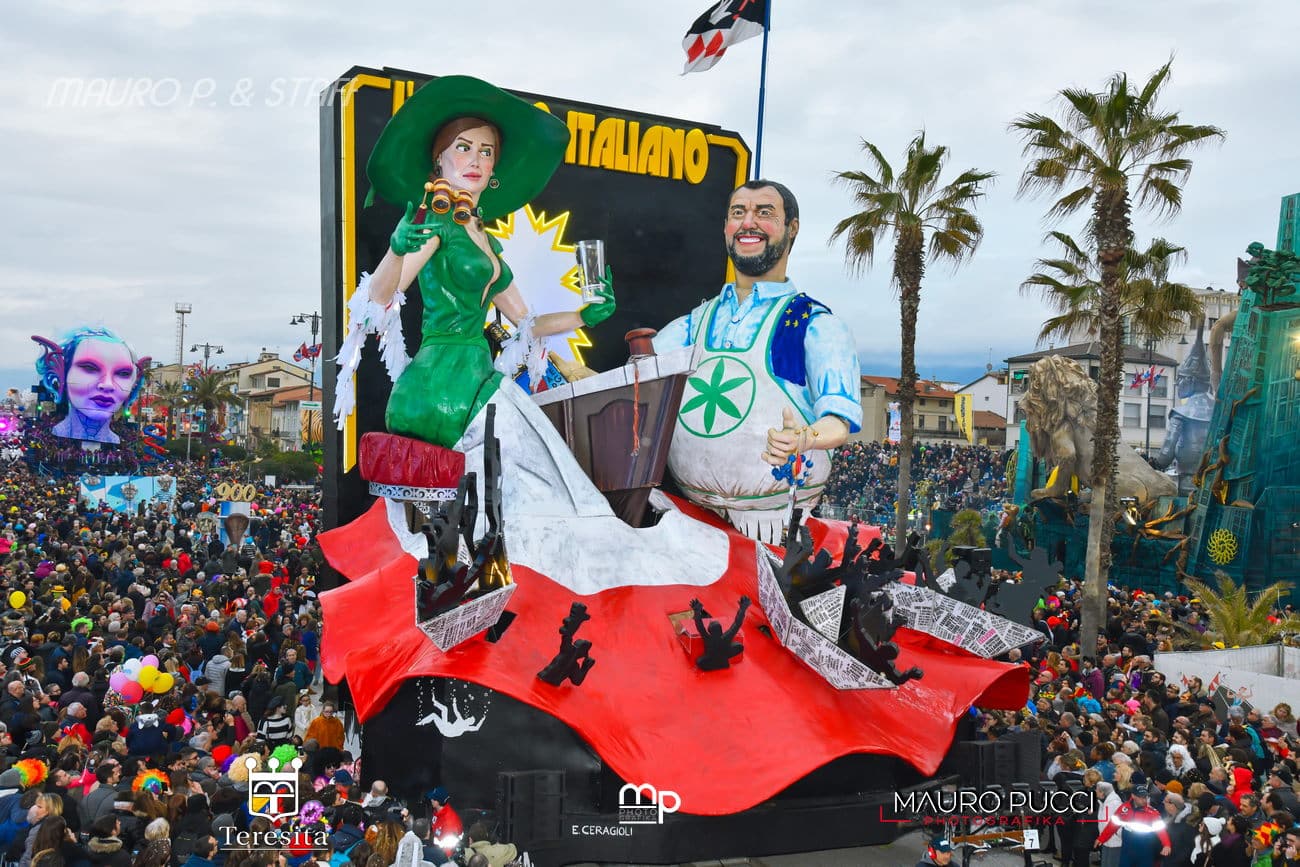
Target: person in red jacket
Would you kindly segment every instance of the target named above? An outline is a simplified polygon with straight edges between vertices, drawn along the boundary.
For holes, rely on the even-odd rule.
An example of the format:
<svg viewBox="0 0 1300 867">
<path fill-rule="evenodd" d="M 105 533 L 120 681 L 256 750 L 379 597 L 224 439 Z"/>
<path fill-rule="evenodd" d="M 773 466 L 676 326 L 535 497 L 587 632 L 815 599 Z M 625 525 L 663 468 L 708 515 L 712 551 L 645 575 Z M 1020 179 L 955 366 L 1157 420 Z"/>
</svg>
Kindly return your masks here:
<svg viewBox="0 0 1300 867">
<path fill-rule="evenodd" d="M 1162 815 L 1149 805 L 1147 786 L 1137 786 L 1131 791 L 1129 799 L 1111 817 L 1098 836 L 1095 847 L 1100 847 L 1116 833 L 1122 831 L 1119 867 L 1152 867 L 1156 862 L 1158 840 L 1161 847 L 1158 851 L 1159 856 L 1164 857 L 1170 854 L 1172 846 Z"/>
<path fill-rule="evenodd" d="M 425 858 L 436 863 L 445 863 L 456 851 L 464 834 L 463 824 L 459 816 L 449 803 L 450 795 L 444 787 L 440 786 L 426 793 L 426 798 L 431 802 L 432 812 L 431 824 L 429 836 L 430 846 L 425 847 Z"/>
<path fill-rule="evenodd" d="M 1241 807 L 1241 798 L 1246 794 L 1253 792 L 1253 775 L 1251 770 L 1248 766 L 1240 765 L 1233 765 L 1230 769 L 1229 785 L 1227 795 L 1229 799 L 1239 811 Z"/>
</svg>

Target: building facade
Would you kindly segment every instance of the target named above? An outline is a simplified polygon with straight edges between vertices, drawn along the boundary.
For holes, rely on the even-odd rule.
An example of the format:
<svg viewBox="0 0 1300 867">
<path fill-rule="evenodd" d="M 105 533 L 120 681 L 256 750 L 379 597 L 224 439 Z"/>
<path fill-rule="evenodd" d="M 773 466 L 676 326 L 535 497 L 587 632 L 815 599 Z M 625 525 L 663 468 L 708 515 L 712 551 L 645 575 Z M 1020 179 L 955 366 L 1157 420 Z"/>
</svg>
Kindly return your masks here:
<svg viewBox="0 0 1300 867">
<path fill-rule="evenodd" d="M 914 408 L 915 441 L 919 443 L 951 443 L 960 444 L 965 442 L 958 429 L 954 412 L 955 393 L 930 380 L 918 380 Z M 897 401 L 898 378 L 894 377 L 863 375 L 863 432 L 853 439 L 880 441 L 887 439 L 889 425 L 888 404 Z M 867 386 L 871 387 L 870 404 L 867 397 Z M 865 436 L 869 432 L 874 436 Z"/>
<path fill-rule="evenodd" d="M 1174 398 L 1173 388 L 1178 362 L 1173 358 L 1149 348 L 1126 345 L 1124 349 L 1124 368 L 1119 405 L 1121 441 L 1142 453 L 1149 448 L 1153 453 L 1162 446 L 1169 412 Z M 1077 361 L 1095 381 L 1099 375 L 1100 345 L 1095 341 L 1023 354 L 1006 359 L 1008 367 L 1008 393 L 1006 409 L 1006 445 L 1013 448 L 1018 444 L 1020 423 L 1025 417 L 1019 405 L 1029 385 L 1029 368 L 1037 360 L 1054 354 Z M 1156 374 L 1154 382 L 1132 387 L 1137 378 L 1154 367 Z"/>
</svg>

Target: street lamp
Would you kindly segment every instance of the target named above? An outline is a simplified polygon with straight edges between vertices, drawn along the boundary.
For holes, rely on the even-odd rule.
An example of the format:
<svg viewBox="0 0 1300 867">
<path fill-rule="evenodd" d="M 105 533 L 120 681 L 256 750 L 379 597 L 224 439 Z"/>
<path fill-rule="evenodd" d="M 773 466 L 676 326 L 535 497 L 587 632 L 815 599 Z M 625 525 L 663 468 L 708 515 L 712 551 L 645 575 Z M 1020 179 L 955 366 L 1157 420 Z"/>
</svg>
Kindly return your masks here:
<svg viewBox="0 0 1300 867">
<path fill-rule="evenodd" d="M 192 345 L 189 352 L 197 352 L 202 348 L 204 357 L 203 371 L 206 372 L 209 365 L 209 359 L 211 354 L 224 354 L 224 347 L 220 345 L 205 342 L 201 344 Z"/>
<path fill-rule="evenodd" d="M 311 378 L 309 382 L 309 402 L 314 404 L 314 383 L 316 371 L 317 350 L 317 336 L 320 330 L 321 314 L 314 312 L 296 314 L 291 319 L 290 324 L 294 326 L 306 324 L 310 324 L 311 336 L 311 352 L 309 356 L 311 363 Z M 312 438 L 314 425 L 314 409 L 309 409 L 307 417 L 307 435 L 306 449 L 309 454 L 313 448 Z"/>
</svg>

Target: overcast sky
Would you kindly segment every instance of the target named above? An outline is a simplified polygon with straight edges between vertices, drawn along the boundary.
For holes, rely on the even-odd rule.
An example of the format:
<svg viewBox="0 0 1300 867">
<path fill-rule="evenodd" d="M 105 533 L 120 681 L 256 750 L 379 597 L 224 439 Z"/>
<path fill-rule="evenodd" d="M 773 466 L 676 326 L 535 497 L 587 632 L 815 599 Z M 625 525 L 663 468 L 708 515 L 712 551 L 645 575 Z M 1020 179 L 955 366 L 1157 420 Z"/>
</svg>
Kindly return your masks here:
<svg viewBox="0 0 1300 867">
<path fill-rule="evenodd" d="M 79 323 L 107 324 L 145 354 L 175 360 L 175 301 L 193 302 L 185 341 L 224 344 L 223 362 L 252 358 L 263 345 L 289 355 L 309 332 L 287 325 L 292 314 L 320 309 L 318 115 L 311 91 L 355 65 L 477 75 L 505 87 L 718 124 L 753 142 L 761 39 L 743 42 L 708 72 L 681 77 L 683 33 L 711 0 L 504 0 L 381 7 L 327 0 L 47 0 L 7 4 L 0 41 L 9 71 L 1 80 L 0 243 L 0 387 L 32 384 L 33 333 L 57 334 Z M 859 277 L 844 270 L 842 249 L 825 244 L 834 222 L 852 210 L 847 194 L 830 183 L 832 171 L 862 167 L 859 139 L 874 141 L 896 164 L 916 130 L 951 148 L 950 177 L 970 166 L 1001 175 L 979 210 L 987 237 L 973 261 L 955 274 L 936 268 L 924 283 L 918 339 L 920 374 L 965 379 L 1008 355 L 1032 349 L 1044 310 L 1016 289 L 1040 253 L 1047 202 L 1014 197 L 1023 160 L 1006 123 L 1023 111 L 1052 111 L 1054 93 L 1067 86 L 1100 87 L 1115 70 L 1142 79 L 1174 53 L 1174 76 L 1163 101 L 1190 122 L 1218 124 L 1229 133 L 1225 142 L 1197 153 L 1182 215 L 1167 225 L 1140 218 L 1139 241 L 1159 233 L 1189 248 L 1190 262 L 1174 276 L 1196 286 L 1232 287 L 1235 258 L 1251 240 L 1275 242 L 1279 197 L 1300 190 L 1296 156 L 1300 117 L 1293 110 L 1300 3 L 1193 0 L 1132 2 L 773 0 L 763 174 L 788 183 L 800 197 L 803 226 L 790 271 L 799 286 L 851 320 L 867 373 L 897 373 L 898 327 L 887 258 Z M 142 106 L 59 105 L 58 80 L 77 76 L 137 88 Z"/>
</svg>

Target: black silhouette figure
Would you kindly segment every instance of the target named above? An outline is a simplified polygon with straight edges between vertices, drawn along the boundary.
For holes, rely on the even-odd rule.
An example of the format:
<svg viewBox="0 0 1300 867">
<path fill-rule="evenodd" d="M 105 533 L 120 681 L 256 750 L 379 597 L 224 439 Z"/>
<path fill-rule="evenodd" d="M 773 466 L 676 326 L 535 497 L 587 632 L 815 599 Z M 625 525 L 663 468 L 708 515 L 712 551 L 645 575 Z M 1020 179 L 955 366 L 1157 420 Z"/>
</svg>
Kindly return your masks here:
<svg viewBox="0 0 1300 867">
<path fill-rule="evenodd" d="M 936 593 L 944 593 L 943 589 L 937 580 L 937 575 L 928 556 L 923 550 L 919 550 L 916 556 L 914 572 L 918 583 L 922 586 Z M 945 562 L 948 549 L 946 543 L 937 556 L 937 562 Z"/>
<path fill-rule="evenodd" d="M 856 598 L 851 603 L 853 628 L 857 643 L 857 656 L 863 663 L 897 685 L 923 677 L 923 670 L 914 666 L 903 672 L 898 671 L 896 663 L 900 650 L 892 638 L 898 626 L 905 622 L 898 614 L 890 614 L 894 604 L 887 594 L 881 593 L 874 602 L 868 603 Z"/>
<path fill-rule="evenodd" d="M 495 565 L 499 568 L 506 558 L 504 537 L 500 525 L 500 485 L 501 481 L 500 444 L 494 433 L 495 407 L 487 406 L 484 448 L 486 517 L 488 525 L 486 535 L 477 542 L 472 538 L 479 508 L 475 473 L 467 473 L 460 481 L 455 499 L 440 508 L 421 529 L 428 541 L 430 556 L 419 561 L 417 576 L 417 621 L 424 622 L 459 605 L 473 586 Z M 463 565 L 458 562 L 459 543 L 463 538 L 472 562 Z"/>
<path fill-rule="evenodd" d="M 796 568 L 804 564 L 814 552 L 809 529 L 801 524 L 802 509 L 794 509 L 788 526 L 785 532 L 785 553 L 781 564 L 775 573 L 778 584 L 789 599 L 793 596 L 794 573 Z"/>
<path fill-rule="evenodd" d="M 582 683 L 596 661 L 590 655 L 592 643 L 585 639 L 574 640 L 574 636 L 583 623 L 592 618 L 584 604 L 575 602 L 571 606 L 569 614 L 563 621 L 559 631 L 561 638 L 561 645 L 558 653 L 536 676 L 550 685 L 558 687 L 567 679 L 576 686 Z"/>
<path fill-rule="evenodd" d="M 710 616 L 698 599 L 691 599 L 690 606 L 693 612 L 696 629 L 704 645 L 703 655 L 696 659 L 696 666 L 705 672 L 729 668 L 731 660 L 743 652 L 743 645 L 733 641 L 739 631 L 751 601 L 747 596 L 740 596 L 739 607 L 732 626 L 724 632 L 721 625 L 716 620 L 707 624 L 703 621 Z"/>
<path fill-rule="evenodd" d="M 911 531 L 907 537 L 904 551 L 901 557 L 887 559 L 884 552 L 875 560 L 869 561 L 869 570 L 874 574 L 891 572 L 896 569 L 902 569 L 906 571 L 915 571 L 920 558 L 924 556 L 923 550 L 920 546 L 921 536 L 915 531 Z M 874 546 L 869 550 L 874 550 Z"/>
<path fill-rule="evenodd" d="M 952 549 L 956 557 L 953 565 L 954 575 L 956 579 L 947 592 L 952 598 L 978 608 L 985 603 L 991 590 L 992 582 L 991 571 L 975 564 L 977 559 L 981 565 L 988 557 L 979 558 L 978 549 L 963 546 Z"/>
<path fill-rule="evenodd" d="M 475 475 L 471 473 L 463 477 L 459 484 L 456 498 L 438 511 L 421 529 L 428 542 L 430 556 L 419 561 L 417 576 L 417 618 L 421 623 L 457 606 L 478 577 L 465 565 L 458 563 L 459 540 L 465 532 L 472 533 L 475 495 Z"/>
<path fill-rule="evenodd" d="M 1063 564 L 1052 559 L 1045 547 L 1040 546 L 1032 548 L 1027 557 L 1020 556 L 1013 541 L 1009 536 L 1004 542 L 1008 555 L 1020 567 L 1021 579 L 1018 583 L 1000 582 L 995 585 L 986 605 L 988 611 L 1025 626 L 1032 626 L 1032 613 L 1040 598 L 1060 581 Z"/>
</svg>

